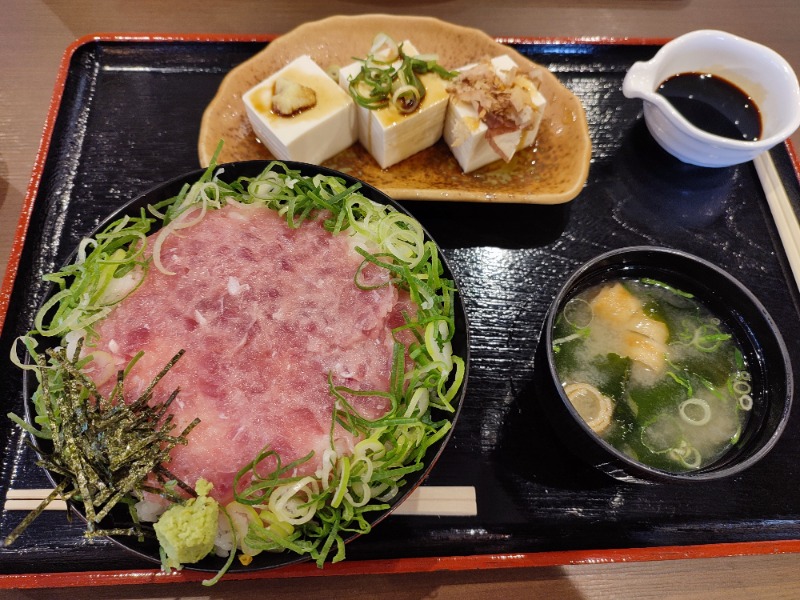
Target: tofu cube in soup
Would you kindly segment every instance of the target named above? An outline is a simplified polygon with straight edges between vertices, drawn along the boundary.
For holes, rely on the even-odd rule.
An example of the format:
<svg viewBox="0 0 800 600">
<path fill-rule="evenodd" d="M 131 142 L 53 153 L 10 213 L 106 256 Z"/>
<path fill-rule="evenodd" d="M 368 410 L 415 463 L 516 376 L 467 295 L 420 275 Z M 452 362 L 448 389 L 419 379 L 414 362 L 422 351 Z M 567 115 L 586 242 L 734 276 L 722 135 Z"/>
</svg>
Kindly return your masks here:
<svg viewBox="0 0 800 600">
<path fill-rule="evenodd" d="M 460 74 L 449 84 L 450 98 L 443 134 L 445 140 L 465 174 L 499 160 L 510 161 L 516 152 L 533 144 L 538 133 L 546 103 L 535 82 L 526 74 L 521 71 L 515 61 L 506 54 L 486 61 L 465 66 L 458 70 Z"/>
<path fill-rule="evenodd" d="M 430 72 L 418 76 L 426 91 L 418 109 L 404 115 L 392 102 L 383 108 L 372 109 L 357 105 L 358 121 L 358 140 L 382 168 L 387 168 L 435 144 L 441 138 L 448 101 L 446 82 L 438 74 Z M 339 82 L 343 89 L 348 89 L 351 80 L 358 75 L 362 67 L 362 62 L 357 61 L 340 69 Z M 417 50 L 408 40 L 402 43 L 403 52 L 409 56 L 415 56 L 419 54 Z M 397 67 L 403 62 L 398 59 L 392 66 Z"/>
<path fill-rule="evenodd" d="M 330 158 L 353 144 L 357 138 L 356 107 L 351 97 L 339 87 L 329 75 L 307 55 L 302 55 L 245 93 L 243 98 L 248 118 L 256 135 L 275 158 L 282 160 L 292 160 L 318 164 Z"/>
</svg>

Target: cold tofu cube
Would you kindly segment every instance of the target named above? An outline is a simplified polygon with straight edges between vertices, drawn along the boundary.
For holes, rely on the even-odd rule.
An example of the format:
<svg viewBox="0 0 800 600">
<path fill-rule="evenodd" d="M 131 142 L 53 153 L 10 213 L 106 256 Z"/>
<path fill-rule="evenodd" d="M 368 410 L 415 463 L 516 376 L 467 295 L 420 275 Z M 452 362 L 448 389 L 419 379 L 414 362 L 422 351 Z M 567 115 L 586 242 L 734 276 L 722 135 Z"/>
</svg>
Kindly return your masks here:
<svg viewBox="0 0 800 600">
<path fill-rule="evenodd" d="M 518 66 L 507 54 L 493 58 L 490 62 L 498 81 L 505 87 L 518 86 L 524 90 L 526 103 L 531 111 L 531 117 L 524 127 L 487 135 L 489 128 L 479 113 L 474 103 L 464 101 L 457 98 L 457 94 L 451 94 L 443 132 L 444 138 L 462 169 L 466 174 L 498 160 L 510 160 L 516 151 L 533 145 L 537 135 L 546 103 L 545 99 L 528 77 L 518 74 Z M 457 70 L 461 73 L 466 73 L 478 65 L 472 64 Z"/>
<path fill-rule="evenodd" d="M 358 121 L 358 140 L 373 157 L 381 168 L 385 169 L 436 143 L 442 134 L 448 102 L 448 95 L 445 82 L 435 73 L 429 73 L 419 76 L 426 90 L 426 94 L 418 109 L 411 114 L 403 114 L 392 105 L 376 110 L 371 110 L 357 105 Z M 343 89 L 347 90 L 351 79 L 357 76 L 361 69 L 362 62 L 355 62 L 340 69 L 339 82 Z M 418 50 L 406 40 L 403 44 L 403 51 L 410 56 L 418 55 Z"/>
<path fill-rule="evenodd" d="M 355 102 L 327 73 L 308 56 L 304 54 L 245 93 L 243 98 L 248 118 L 257 136 L 277 159 L 320 164 L 355 143 L 358 134 Z"/>
</svg>

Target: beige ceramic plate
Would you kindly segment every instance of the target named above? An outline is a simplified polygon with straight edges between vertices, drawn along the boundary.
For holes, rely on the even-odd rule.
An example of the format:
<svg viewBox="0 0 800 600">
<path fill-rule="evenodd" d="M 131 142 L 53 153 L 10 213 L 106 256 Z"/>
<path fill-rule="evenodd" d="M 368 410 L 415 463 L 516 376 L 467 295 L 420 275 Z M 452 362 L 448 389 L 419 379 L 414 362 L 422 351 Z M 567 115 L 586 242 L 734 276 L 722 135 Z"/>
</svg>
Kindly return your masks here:
<svg viewBox="0 0 800 600">
<path fill-rule="evenodd" d="M 332 17 L 303 25 L 271 42 L 264 50 L 231 71 L 225 78 L 202 118 L 199 140 L 199 158 L 202 165 L 207 166 L 220 140 L 225 140 L 219 162 L 272 158 L 267 150 L 256 138 L 249 124 L 241 97 L 248 89 L 302 54 L 308 54 L 324 69 L 348 64 L 356 57 L 365 57 L 376 34 L 383 31 L 398 41 L 409 39 L 422 53 L 436 53 L 442 66 L 453 69 L 486 57 L 509 54 L 522 66 L 537 68 L 541 82 L 541 90 L 548 103 L 535 147 L 516 154 L 510 163 L 499 162 L 465 175 L 443 141 L 383 171 L 359 143 L 325 162 L 326 166 L 348 173 L 375 186 L 395 199 L 417 199 L 554 204 L 570 201 L 580 192 L 588 176 L 591 147 L 584 110 L 577 98 L 561 84 L 553 74 L 480 31 L 443 22 L 433 18 L 380 15 Z"/>
</svg>

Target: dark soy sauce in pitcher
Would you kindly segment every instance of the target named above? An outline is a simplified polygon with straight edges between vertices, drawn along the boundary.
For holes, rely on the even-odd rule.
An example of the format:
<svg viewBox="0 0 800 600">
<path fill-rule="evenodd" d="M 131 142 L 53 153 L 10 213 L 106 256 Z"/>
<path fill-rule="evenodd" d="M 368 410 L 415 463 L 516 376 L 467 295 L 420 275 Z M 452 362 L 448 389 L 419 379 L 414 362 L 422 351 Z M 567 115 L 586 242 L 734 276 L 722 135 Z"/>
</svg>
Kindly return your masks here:
<svg viewBox="0 0 800 600">
<path fill-rule="evenodd" d="M 695 126 L 714 135 L 739 140 L 754 141 L 760 138 L 762 131 L 762 123 L 759 109 L 749 96 L 737 86 L 720 77 L 705 73 L 682 73 L 668 78 L 659 85 L 657 92 L 666 97 L 676 110 Z"/>
</svg>

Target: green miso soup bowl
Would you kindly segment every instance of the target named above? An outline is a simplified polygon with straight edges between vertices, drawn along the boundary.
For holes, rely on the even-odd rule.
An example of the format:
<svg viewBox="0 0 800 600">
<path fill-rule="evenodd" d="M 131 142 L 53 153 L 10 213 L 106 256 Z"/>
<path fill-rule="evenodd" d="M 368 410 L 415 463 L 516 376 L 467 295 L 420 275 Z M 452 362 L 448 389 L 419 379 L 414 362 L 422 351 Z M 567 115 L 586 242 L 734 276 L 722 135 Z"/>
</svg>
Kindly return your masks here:
<svg viewBox="0 0 800 600">
<path fill-rule="evenodd" d="M 548 311 L 535 358 L 537 400 L 559 438 L 578 457 L 618 480 L 642 483 L 689 482 L 720 479 L 741 473 L 761 460 L 776 444 L 789 418 L 793 393 L 793 375 L 787 348 L 773 320 L 756 296 L 728 273 L 708 261 L 678 250 L 647 245 L 614 250 L 593 258 L 575 271 L 560 289 Z"/>
</svg>

